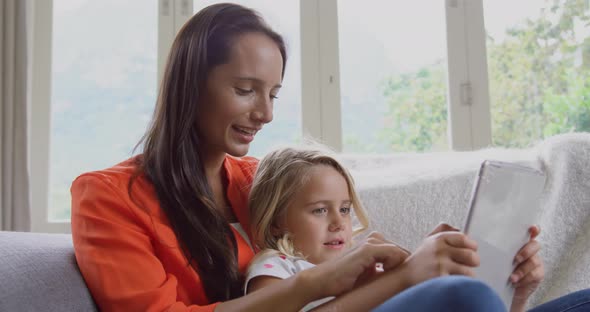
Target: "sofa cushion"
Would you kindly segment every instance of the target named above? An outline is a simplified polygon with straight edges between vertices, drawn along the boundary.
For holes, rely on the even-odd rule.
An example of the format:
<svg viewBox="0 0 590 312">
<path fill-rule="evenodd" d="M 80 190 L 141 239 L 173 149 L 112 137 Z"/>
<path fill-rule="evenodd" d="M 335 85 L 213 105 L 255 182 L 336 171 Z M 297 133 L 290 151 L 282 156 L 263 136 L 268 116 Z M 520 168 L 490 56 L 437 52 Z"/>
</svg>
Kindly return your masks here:
<svg viewBox="0 0 590 312">
<path fill-rule="evenodd" d="M 10 232 L 0 232 L 0 311 L 97 311 L 95 305 L 75 262 L 71 234 L 53 234 Z"/>
</svg>

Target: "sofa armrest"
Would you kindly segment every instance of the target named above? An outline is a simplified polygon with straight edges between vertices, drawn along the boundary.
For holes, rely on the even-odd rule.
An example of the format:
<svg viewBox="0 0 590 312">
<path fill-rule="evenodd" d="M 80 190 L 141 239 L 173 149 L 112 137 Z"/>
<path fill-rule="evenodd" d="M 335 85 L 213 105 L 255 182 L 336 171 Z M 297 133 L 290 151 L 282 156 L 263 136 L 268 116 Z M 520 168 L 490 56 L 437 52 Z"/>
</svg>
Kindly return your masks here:
<svg viewBox="0 0 590 312">
<path fill-rule="evenodd" d="M 95 305 L 76 264 L 71 237 L 69 234 L 51 234 L 12 232 L 0 232 L 0 311 L 97 311 Z"/>
</svg>

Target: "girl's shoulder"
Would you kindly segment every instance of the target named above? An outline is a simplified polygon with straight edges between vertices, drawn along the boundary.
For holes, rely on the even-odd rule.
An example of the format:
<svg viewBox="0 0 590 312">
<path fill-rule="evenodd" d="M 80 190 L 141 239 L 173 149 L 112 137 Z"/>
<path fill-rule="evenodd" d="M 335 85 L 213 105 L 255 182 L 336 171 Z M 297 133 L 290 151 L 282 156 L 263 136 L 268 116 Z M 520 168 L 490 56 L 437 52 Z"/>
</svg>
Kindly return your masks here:
<svg viewBox="0 0 590 312">
<path fill-rule="evenodd" d="M 258 253 L 252 261 L 250 265 L 250 269 L 259 268 L 267 268 L 280 267 L 289 271 L 294 274 L 294 273 L 316 266 L 305 259 L 301 257 L 292 256 L 286 255 L 276 250 L 268 249 L 262 251 Z"/>
</svg>

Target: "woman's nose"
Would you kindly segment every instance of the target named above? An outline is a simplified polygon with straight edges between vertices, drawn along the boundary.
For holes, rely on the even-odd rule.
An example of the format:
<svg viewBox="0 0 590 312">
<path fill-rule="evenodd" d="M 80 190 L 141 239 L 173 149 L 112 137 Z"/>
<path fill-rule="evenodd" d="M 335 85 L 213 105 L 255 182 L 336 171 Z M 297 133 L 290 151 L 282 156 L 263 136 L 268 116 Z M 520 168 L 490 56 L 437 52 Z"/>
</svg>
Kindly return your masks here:
<svg viewBox="0 0 590 312">
<path fill-rule="evenodd" d="M 251 115 L 253 119 L 257 122 L 264 123 L 262 124 L 270 123 L 273 119 L 273 101 L 269 98 L 264 99 L 260 99 Z"/>
</svg>

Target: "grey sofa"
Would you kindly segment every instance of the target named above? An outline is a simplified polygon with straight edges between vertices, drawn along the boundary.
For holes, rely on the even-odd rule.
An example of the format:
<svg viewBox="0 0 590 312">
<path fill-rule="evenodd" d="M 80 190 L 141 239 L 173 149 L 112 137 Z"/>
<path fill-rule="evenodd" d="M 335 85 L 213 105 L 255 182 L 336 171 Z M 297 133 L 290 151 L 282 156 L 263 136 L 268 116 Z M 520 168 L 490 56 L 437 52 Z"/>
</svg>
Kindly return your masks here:
<svg viewBox="0 0 590 312">
<path fill-rule="evenodd" d="M 53 234 L 10 232 L 0 232 L 0 311 L 97 311 L 96 307 L 76 264 L 73 249 L 71 235 L 67 234 Z"/>
<path fill-rule="evenodd" d="M 570 292 L 589 287 L 590 281 L 590 193 L 590 133 L 578 133 L 552 137 L 528 149 L 519 150 L 507 149 L 489 149 L 472 152 L 446 152 L 422 154 L 397 154 L 373 157 L 354 155 L 341 155 L 342 160 L 354 177 L 361 198 L 369 213 L 372 229 L 382 232 L 387 237 L 413 250 L 428 232 L 442 219 L 460 228 L 465 218 L 475 173 L 483 159 L 492 159 L 522 163 L 541 168 L 548 174 L 548 181 L 542 199 L 540 223 L 542 233 L 539 239 L 543 246 L 541 253 L 545 262 L 546 272 L 545 280 L 529 301 L 531 307 Z M 0 311 L 96 311 L 95 306 L 76 265 L 70 235 L 0 232 Z"/>
</svg>

